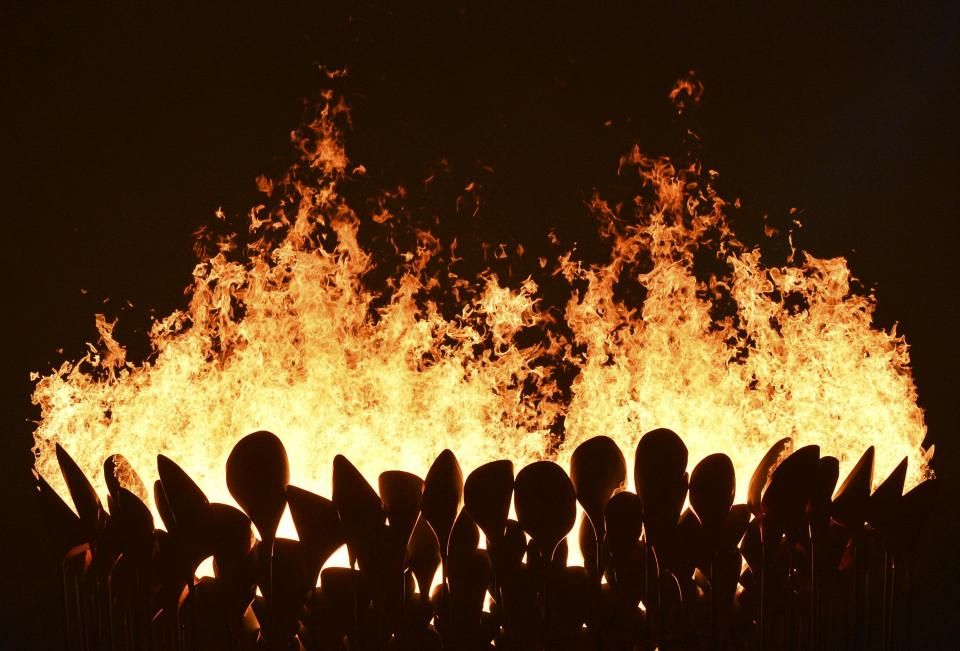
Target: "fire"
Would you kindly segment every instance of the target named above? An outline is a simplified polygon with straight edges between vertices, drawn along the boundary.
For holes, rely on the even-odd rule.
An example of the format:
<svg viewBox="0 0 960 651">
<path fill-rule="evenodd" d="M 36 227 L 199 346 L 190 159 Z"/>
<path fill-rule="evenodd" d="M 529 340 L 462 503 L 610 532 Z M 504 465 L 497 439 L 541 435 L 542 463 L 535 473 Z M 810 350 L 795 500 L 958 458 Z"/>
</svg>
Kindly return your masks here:
<svg viewBox="0 0 960 651">
<path fill-rule="evenodd" d="M 876 445 L 877 481 L 906 456 L 910 461 L 908 488 L 928 474 L 925 431 L 902 335 L 872 326 L 873 298 L 853 290 L 845 259 L 821 259 L 797 250 L 784 266 L 765 266 L 758 250 L 740 243 L 726 218 L 727 203 L 712 190 L 713 173 L 632 152 L 622 159 L 619 174 L 639 188 L 633 202 L 610 203 L 597 195 L 590 208 L 611 248 L 606 262 L 588 265 L 570 251 L 553 261 L 541 260 L 544 277 L 560 275 L 570 286 L 569 300 L 558 311 L 545 304 L 537 277 L 508 288 L 492 271 L 468 278 L 437 274 L 431 262 L 442 249 L 454 257 L 457 245 L 422 232 L 383 288 L 366 282 L 377 263 L 358 235 L 371 220 L 379 224 L 397 219 L 384 207 L 365 217 L 339 189 L 365 170 L 347 157 L 341 131 L 350 118 L 345 104 L 328 92 L 316 119 L 292 135 L 301 159 L 280 181 L 257 180 L 269 204 L 250 211 L 248 245 L 238 245 L 239 236 L 218 239 L 218 251 L 196 265 L 188 306 L 156 322 L 150 334 L 154 352 L 146 361 L 131 363 L 104 316 L 96 317 L 102 341 L 85 356 L 38 378 L 33 399 L 42 411 L 35 433 L 38 471 L 65 496 L 53 446 L 60 442 L 101 489 L 103 459 L 121 452 L 148 483 L 156 479 L 156 454 L 172 457 L 214 500 L 232 503 L 222 470 L 234 442 L 251 431 L 267 429 L 280 435 L 290 454 L 292 483 L 328 495 L 333 454 L 344 453 L 371 480 L 388 468 L 424 473 L 441 449 L 454 449 L 465 471 L 497 457 L 523 464 L 546 456 L 565 463 L 578 443 L 600 432 L 614 437 L 629 458 L 642 432 L 668 426 L 681 434 L 690 449 L 691 466 L 707 454 L 723 450 L 734 460 L 740 501 L 754 466 L 773 441 L 787 436 L 840 458 L 842 476 L 869 445 Z M 561 390 L 558 369 L 562 363 L 577 371 L 569 391 Z M 439 290 L 454 298 L 459 310 L 451 314 L 431 298 Z M 705 278 L 694 261 L 706 254 L 717 269 Z M 532 329 L 544 334 L 533 344 L 520 335 Z M 701 85 L 676 95 L 698 100 Z"/>
</svg>

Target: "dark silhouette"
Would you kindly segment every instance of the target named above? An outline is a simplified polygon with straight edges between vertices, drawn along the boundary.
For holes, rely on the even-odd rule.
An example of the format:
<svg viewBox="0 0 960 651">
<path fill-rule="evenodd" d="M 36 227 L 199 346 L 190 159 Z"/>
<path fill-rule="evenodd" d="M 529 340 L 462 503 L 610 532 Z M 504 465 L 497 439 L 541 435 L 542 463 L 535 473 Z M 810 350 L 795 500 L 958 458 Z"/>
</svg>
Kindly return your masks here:
<svg viewBox="0 0 960 651">
<path fill-rule="evenodd" d="M 143 483 L 125 458 L 116 454 L 104 461 L 108 508 L 66 451 L 58 446 L 57 456 L 78 516 L 38 476 L 37 488 L 63 570 L 63 607 L 72 649 L 280 649 L 335 650 L 424 649 L 788 649 L 905 648 L 910 642 L 909 568 L 915 540 L 935 497 L 937 482 L 929 479 L 903 496 L 906 459 L 873 492 L 873 448 L 869 448 L 837 490 L 839 462 L 811 445 L 793 451 L 790 440 L 776 442 L 751 478 L 747 504 L 734 504 L 736 471 L 726 454 L 708 455 L 687 474 L 687 448 L 674 432 L 660 428 L 641 437 L 634 466 L 636 493 L 626 491 L 625 457 L 609 437 L 585 441 L 572 454 L 570 476 L 553 461 L 537 461 L 515 472 L 511 461 L 493 461 L 474 470 L 465 481 L 454 453 L 445 449 L 423 478 L 397 470 L 379 475 L 379 494 L 344 456 L 334 457 L 332 500 L 290 485 L 286 453 L 276 435 L 257 431 L 238 442 L 226 465 L 229 490 L 244 510 L 208 501 L 201 488 L 173 461 L 159 454 L 154 497 L 165 528 L 156 530 Z M 575 524 L 577 500 L 585 510 L 578 529 L 583 565 L 568 565 L 567 536 Z M 275 537 L 281 513 L 288 505 L 300 540 Z M 352 567 L 321 567 L 345 543 Z M 198 565 L 212 555 L 215 577 L 195 578 Z M 430 590 L 440 567 L 441 584 Z M 508 518 L 512 502 L 518 519 Z"/>
</svg>

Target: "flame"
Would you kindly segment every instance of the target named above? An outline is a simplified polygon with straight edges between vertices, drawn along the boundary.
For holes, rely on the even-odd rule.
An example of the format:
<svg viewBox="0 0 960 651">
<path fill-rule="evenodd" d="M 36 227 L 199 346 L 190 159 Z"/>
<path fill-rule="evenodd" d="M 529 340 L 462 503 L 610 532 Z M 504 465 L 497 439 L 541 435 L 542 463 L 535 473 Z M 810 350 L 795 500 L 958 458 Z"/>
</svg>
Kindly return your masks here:
<svg viewBox="0 0 960 651">
<path fill-rule="evenodd" d="M 490 270 L 468 279 L 436 271 L 440 251 L 455 259 L 458 246 L 421 231 L 382 289 L 366 281 L 377 263 L 358 235 L 371 220 L 380 226 L 401 221 L 387 206 L 404 192 L 383 193 L 371 215 L 362 218 L 343 196 L 342 186 L 366 171 L 350 162 L 342 143 L 350 112 L 342 100 L 326 92 L 315 118 L 291 135 L 301 158 L 280 181 L 256 180 L 271 206 L 251 210 L 247 232 L 212 239 L 215 251 L 196 266 L 187 307 L 156 322 L 150 334 L 154 353 L 134 364 L 113 336 L 113 324 L 98 314 L 99 346 L 37 379 L 33 400 L 42 411 L 35 433 L 37 470 L 66 496 L 53 451 L 59 441 L 100 487 L 102 462 L 109 453 L 123 453 L 148 483 L 156 479 L 156 454 L 163 453 L 182 465 L 213 500 L 231 502 L 223 471 L 228 453 L 241 435 L 264 428 L 279 434 L 289 451 L 292 483 L 329 495 L 332 456 L 343 452 L 372 481 L 380 471 L 397 468 L 423 474 L 441 449 L 453 448 L 466 471 L 496 457 L 522 464 L 543 457 L 565 462 L 577 444 L 595 434 L 611 435 L 629 459 L 642 432 L 666 426 L 679 432 L 690 449 L 691 466 L 706 454 L 725 451 L 736 465 L 740 500 L 755 464 L 773 441 L 790 435 L 798 445 L 817 443 L 847 471 L 868 445 L 876 445 L 877 479 L 883 478 L 905 455 L 910 459 L 909 487 L 929 473 L 921 445 L 926 432 L 902 335 L 872 326 L 873 297 L 854 291 L 844 258 L 824 259 L 796 250 L 784 266 L 765 266 L 758 249 L 741 244 L 729 226 L 726 202 L 711 188 L 715 173 L 630 151 L 618 173 L 638 186 L 633 199 L 612 203 L 597 195 L 590 207 L 611 250 L 606 261 L 587 264 L 569 250 L 554 261 L 539 259 L 544 276 L 561 276 L 570 286 L 569 298 L 559 311 L 546 306 L 536 277 L 509 288 Z M 698 102 L 703 87 L 688 78 L 670 97 Z M 559 386 L 562 364 L 576 371 L 568 391 Z M 695 262 L 706 254 L 715 270 L 705 278 Z M 440 291 L 458 306 L 451 314 L 433 298 Z M 533 345 L 521 335 L 532 328 L 544 334 Z"/>
</svg>

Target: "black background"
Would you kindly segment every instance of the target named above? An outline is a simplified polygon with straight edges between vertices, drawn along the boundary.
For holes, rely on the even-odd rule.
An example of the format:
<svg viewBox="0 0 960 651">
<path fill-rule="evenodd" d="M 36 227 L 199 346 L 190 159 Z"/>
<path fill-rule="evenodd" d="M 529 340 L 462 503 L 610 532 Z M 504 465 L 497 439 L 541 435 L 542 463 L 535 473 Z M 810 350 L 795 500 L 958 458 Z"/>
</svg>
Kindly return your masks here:
<svg viewBox="0 0 960 651">
<path fill-rule="evenodd" d="M 444 5 L 397 11 L 382 4 L 268 3 L 97 10 L 85 3 L 7 2 L 1 12 L 4 96 L 2 227 L 5 288 L 4 334 L 3 538 L 0 648 L 59 648 L 58 629 L 40 623 L 56 612 L 57 589 L 44 556 L 46 541 L 30 505 L 30 373 L 76 357 L 94 337 L 93 312 L 121 315 L 121 335 L 137 344 L 150 317 L 182 306 L 193 263 L 193 232 L 220 206 L 234 215 L 256 202 L 254 176 L 279 173 L 291 161 L 288 132 L 298 124 L 304 102 L 321 87 L 317 63 L 350 68 L 346 89 L 357 128 L 350 154 L 385 179 L 422 179 L 426 168 L 444 156 L 458 169 L 490 165 L 484 226 L 489 234 L 541 234 L 552 226 L 576 240 L 585 200 L 634 141 L 651 154 L 674 153 L 683 133 L 665 96 L 675 79 L 694 68 L 707 89 L 696 119 L 705 164 L 720 171 L 722 194 L 743 199 L 746 213 L 786 222 L 789 207 L 803 209 L 798 244 L 820 256 L 845 255 L 866 286 L 876 289 L 880 326 L 899 325 L 911 344 L 916 379 L 945 487 L 943 503 L 924 545 L 917 594 L 916 648 L 957 648 L 956 482 L 959 454 L 955 431 L 957 185 L 958 14 L 948 5 L 862 3 L 859 7 L 815 7 L 806 3 L 662 3 L 674 8 L 638 2 L 588 10 L 586 3 Z"/>
</svg>

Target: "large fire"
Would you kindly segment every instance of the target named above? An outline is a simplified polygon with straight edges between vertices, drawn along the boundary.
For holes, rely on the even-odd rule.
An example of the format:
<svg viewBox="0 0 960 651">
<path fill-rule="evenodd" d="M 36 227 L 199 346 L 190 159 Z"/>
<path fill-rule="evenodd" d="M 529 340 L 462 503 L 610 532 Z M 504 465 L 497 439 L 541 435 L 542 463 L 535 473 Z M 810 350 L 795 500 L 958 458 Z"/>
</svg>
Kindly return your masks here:
<svg viewBox="0 0 960 651">
<path fill-rule="evenodd" d="M 507 457 L 520 465 L 545 456 L 565 463 L 578 442 L 605 433 L 618 441 L 629 459 L 641 433 L 660 426 L 675 429 L 689 447 L 691 463 L 720 450 L 735 462 L 740 502 L 754 466 L 774 441 L 791 436 L 796 446 L 813 443 L 840 460 L 842 478 L 868 446 L 876 445 L 876 481 L 883 479 L 903 457 L 909 457 L 908 489 L 928 474 L 923 413 L 917 405 L 906 342 L 899 334 L 872 326 L 873 298 L 851 289 L 851 275 L 844 258 L 821 259 L 797 250 L 784 266 L 766 266 L 758 249 L 742 244 L 730 228 L 726 204 L 712 189 L 713 174 L 633 151 L 622 159 L 618 174 L 637 185 L 636 200 L 611 204 L 598 195 L 590 207 L 611 247 L 607 261 L 597 264 L 580 261 L 575 251 L 539 263 L 543 273 L 511 288 L 490 270 L 471 278 L 436 273 L 438 252 L 454 258 L 457 245 L 423 232 L 382 288 L 366 281 L 378 263 L 358 235 L 369 224 L 399 219 L 388 211 L 352 207 L 339 189 L 365 170 L 347 158 L 341 131 L 349 110 L 328 93 L 317 118 L 293 135 L 302 159 L 277 183 L 259 179 L 267 204 L 250 211 L 248 245 L 229 237 L 196 266 L 188 306 L 156 322 L 150 334 L 154 353 L 144 362 L 130 363 L 107 318 L 96 317 L 101 340 L 86 356 L 39 378 L 33 398 L 42 411 L 35 435 L 38 471 L 63 495 L 67 493 L 53 452 L 60 442 L 102 490 L 102 460 L 120 451 L 148 483 L 156 479 L 156 454 L 172 457 L 214 500 L 232 503 L 222 470 L 233 444 L 245 434 L 264 428 L 280 435 L 291 455 L 291 483 L 329 495 L 332 457 L 342 452 L 371 480 L 388 468 L 423 473 L 443 448 L 455 450 L 465 472 L 488 460 Z M 570 288 L 565 307 L 551 309 L 541 296 L 542 278 L 564 279 Z M 698 273 L 696 260 L 705 255 L 720 263 L 713 274 Z M 459 307 L 453 314 L 430 298 L 442 290 Z M 571 387 L 560 390 L 559 366 L 575 369 Z M 637 290 L 622 296 L 624 284 Z"/>
</svg>

